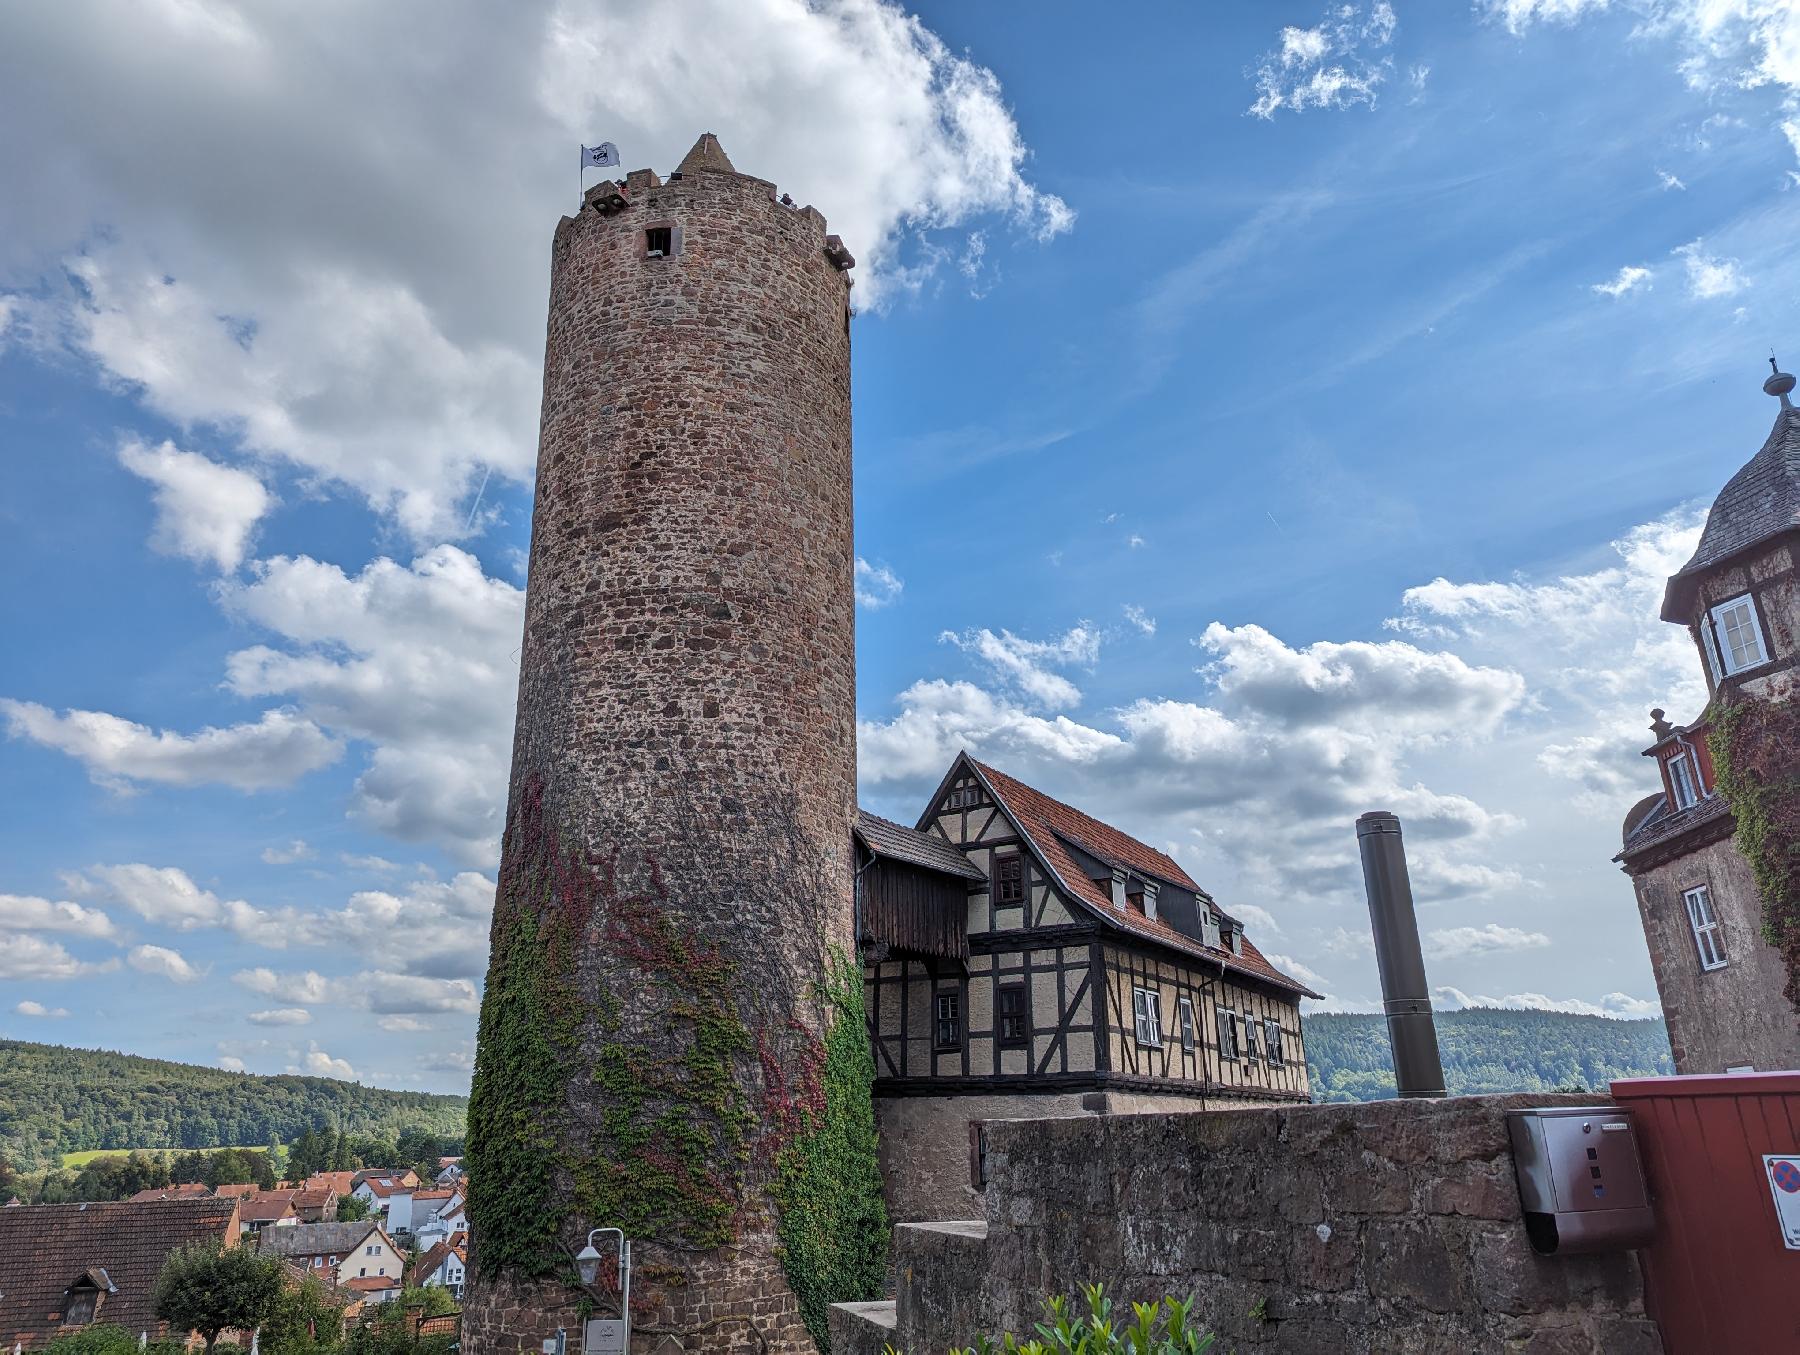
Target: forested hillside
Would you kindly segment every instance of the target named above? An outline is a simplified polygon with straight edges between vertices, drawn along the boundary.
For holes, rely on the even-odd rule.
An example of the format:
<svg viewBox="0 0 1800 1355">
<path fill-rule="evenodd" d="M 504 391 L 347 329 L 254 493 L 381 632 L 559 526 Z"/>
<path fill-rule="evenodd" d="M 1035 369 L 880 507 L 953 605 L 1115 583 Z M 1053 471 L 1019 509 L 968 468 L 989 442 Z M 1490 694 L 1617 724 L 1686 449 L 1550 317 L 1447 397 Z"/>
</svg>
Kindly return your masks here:
<svg viewBox="0 0 1800 1355">
<path fill-rule="evenodd" d="M 396 1092 L 316 1077 L 248 1075 L 109 1052 L 0 1040 L 0 1155 L 25 1171 L 56 1165 L 64 1152 L 95 1149 L 172 1148 L 266 1145 L 275 1137 L 289 1143 L 309 1128 L 333 1126 L 351 1135 L 393 1139 L 404 1129 L 423 1129 L 457 1143 L 464 1135 L 467 1098 L 414 1092 Z"/>
<path fill-rule="evenodd" d="M 1580 1088 L 1603 1092 L 1614 1078 L 1674 1074 L 1665 1024 L 1659 1019 L 1625 1020 L 1553 1012 L 1476 1008 L 1436 1013 L 1436 1027 L 1448 1092 L 1452 1094 Z M 1396 1095 L 1385 1019 L 1379 1014 L 1308 1015 L 1302 1022 L 1312 1091 L 1315 1101 L 1378 1100 Z"/>
</svg>

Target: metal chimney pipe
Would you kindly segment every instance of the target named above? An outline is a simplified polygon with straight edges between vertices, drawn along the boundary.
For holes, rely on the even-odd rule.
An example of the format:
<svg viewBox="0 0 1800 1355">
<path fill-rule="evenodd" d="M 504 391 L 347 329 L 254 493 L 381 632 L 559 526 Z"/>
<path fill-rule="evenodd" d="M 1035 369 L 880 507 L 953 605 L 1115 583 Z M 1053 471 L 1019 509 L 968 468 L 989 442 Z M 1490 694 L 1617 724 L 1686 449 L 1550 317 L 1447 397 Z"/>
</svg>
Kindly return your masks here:
<svg viewBox="0 0 1800 1355">
<path fill-rule="evenodd" d="M 1357 831 L 1398 1093 L 1401 1098 L 1443 1098 L 1446 1093 L 1399 820 L 1392 812 L 1372 811 L 1358 817 Z"/>
</svg>

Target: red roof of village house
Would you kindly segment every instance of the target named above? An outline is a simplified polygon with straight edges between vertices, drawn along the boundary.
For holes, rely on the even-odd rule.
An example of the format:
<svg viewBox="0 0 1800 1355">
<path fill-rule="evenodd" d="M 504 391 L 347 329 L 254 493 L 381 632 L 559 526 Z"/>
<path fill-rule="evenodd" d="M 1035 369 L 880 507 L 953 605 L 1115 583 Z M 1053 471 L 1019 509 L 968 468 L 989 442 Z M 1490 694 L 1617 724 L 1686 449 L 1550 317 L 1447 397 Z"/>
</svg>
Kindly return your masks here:
<svg viewBox="0 0 1800 1355">
<path fill-rule="evenodd" d="M 294 1196 L 297 1192 L 290 1190 L 267 1191 L 240 1200 L 240 1217 L 244 1223 L 266 1223 L 290 1216 L 295 1212 Z"/>
<path fill-rule="evenodd" d="M 350 1170 L 316 1173 L 308 1177 L 300 1185 L 305 1189 L 328 1188 L 340 1196 L 349 1194 L 355 1187 L 357 1172 Z"/>
<path fill-rule="evenodd" d="M 167 1187 L 147 1189 L 139 1192 L 130 1197 L 130 1202 L 140 1203 L 155 1201 L 212 1198 L 214 1193 L 201 1182 L 175 1184 Z"/>
<path fill-rule="evenodd" d="M 388 1175 L 366 1177 L 362 1183 L 368 1186 L 371 1192 L 378 1197 L 384 1197 L 399 1193 L 410 1193 L 416 1188 L 406 1184 L 401 1177 Z"/>
<path fill-rule="evenodd" d="M 1064 887 L 1111 926 L 1312 998 L 1322 996 L 1273 967 L 1245 934 L 1240 955 L 1210 946 L 1175 929 L 1160 918 L 1154 920 L 1129 908 L 1121 910 L 1087 874 L 1063 845 L 1064 838 L 1103 861 L 1123 866 L 1193 892 L 1206 902 L 1209 897 L 1171 857 L 1086 814 L 1052 798 L 987 765 L 968 759 L 1047 867 L 1056 875 Z"/>
<path fill-rule="evenodd" d="M 393 1289 L 401 1289 L 403 1286 L 400 1277 L 368 1276 L 359 1276 L 343 1281 L 343 1287 L 365 1293 Z"/>
<path fill-rule="evenodd" d="M 255 1182 L 250 1183 L 240 1183 L 222 1184 L 214 1188 L 213 1195 L 219 1198 L 240 1198 L 257 1194 L 261 1189 Z"/>
</svg>

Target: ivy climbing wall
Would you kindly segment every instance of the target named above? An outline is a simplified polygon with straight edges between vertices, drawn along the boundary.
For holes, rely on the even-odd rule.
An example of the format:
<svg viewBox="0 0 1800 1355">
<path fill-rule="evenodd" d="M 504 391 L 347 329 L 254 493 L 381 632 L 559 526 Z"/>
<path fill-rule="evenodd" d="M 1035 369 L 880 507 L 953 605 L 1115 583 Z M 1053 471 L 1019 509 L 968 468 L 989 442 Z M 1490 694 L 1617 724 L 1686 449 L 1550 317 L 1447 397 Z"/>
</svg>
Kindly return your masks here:
<svg viewBox="0 0 1800 1355">
<path fill-rule="evenodd" d="M 645 170 L 597 190 L 555 233 L 537 490 L 511 791 L 470 1111 L 471 1280 L 463 1327 L 470 1355 L 529 1348 L 609 1302 L 579 1286 L 572 1259 L 591 1227 L 621 1227 L 635 1239 L 634 1317 L 641 1350 L 804 1351 L 824 1342 L 828 1303 L 872 1296 L 885 1279 L 887 1232 L 878 1179 L 861 987 L 851 967 L 854 680 L 847 254 L 827 240 L 819 213 L 778 202 L 771 184 L 736 173 L 713 138 L 705 136 L 667 184 Z"/>
</svg>

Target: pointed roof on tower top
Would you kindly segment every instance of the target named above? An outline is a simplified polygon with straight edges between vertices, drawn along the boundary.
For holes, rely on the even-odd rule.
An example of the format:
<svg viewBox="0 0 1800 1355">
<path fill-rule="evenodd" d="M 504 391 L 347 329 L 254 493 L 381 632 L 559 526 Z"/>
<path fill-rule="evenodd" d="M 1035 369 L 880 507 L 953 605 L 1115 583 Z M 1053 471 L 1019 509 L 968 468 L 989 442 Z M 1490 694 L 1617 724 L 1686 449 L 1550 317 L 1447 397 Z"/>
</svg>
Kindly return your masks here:
<svg viewBox="0 0 1800 1355">
<path fill-rule="evenodd" d="M 1800 411 L 1786 398 L 1794 379 L 1778 372 L 1765 383 L 1765 390 L 1783 402 L 1764 446 L 1727 483 L 1712 506 L 1695 555 L 1668 581 L 1662 611 L 1663 620 L 1687 623 L 1699 575 L 1800 525 Z"/>
<path fill-rule="evenodd" d="M 715 135 L 709 131 L 701 135 L 679 165 L 676 172 L 685 175 L 703 170 L 713 170 L 736 174 L 735 168 Z"/>
</svg>

